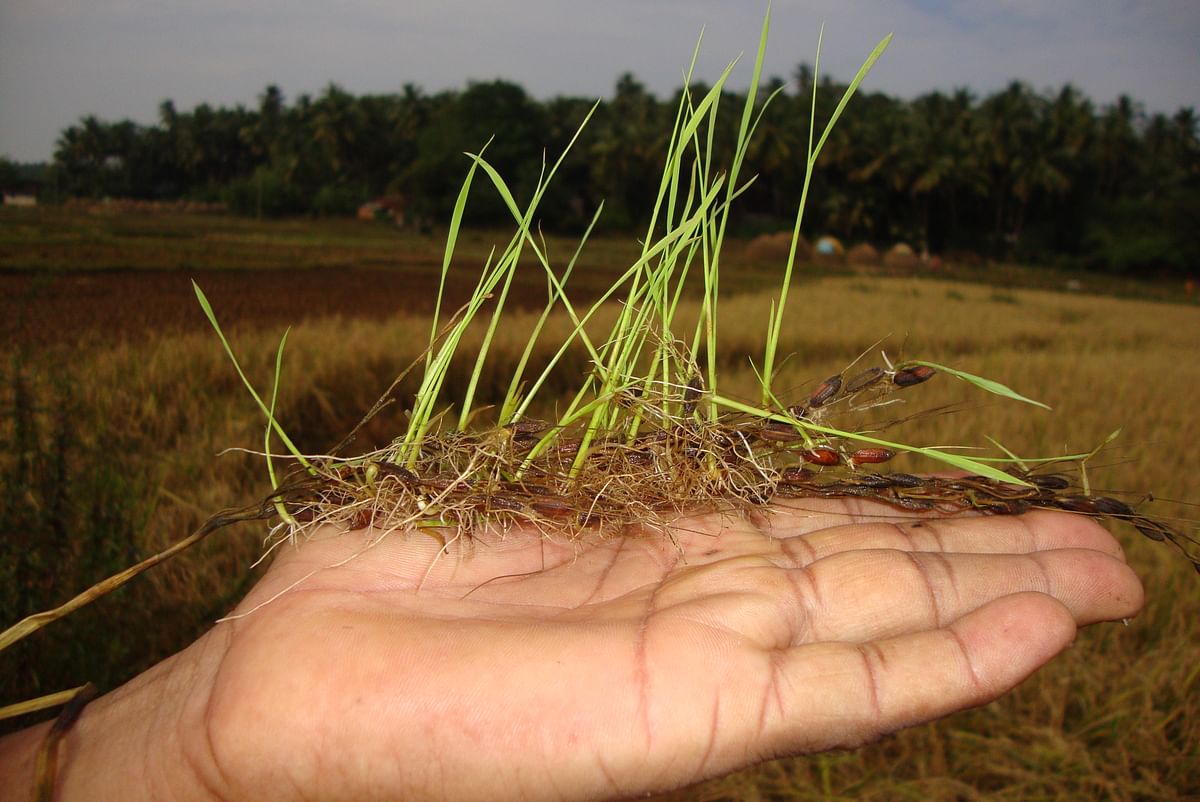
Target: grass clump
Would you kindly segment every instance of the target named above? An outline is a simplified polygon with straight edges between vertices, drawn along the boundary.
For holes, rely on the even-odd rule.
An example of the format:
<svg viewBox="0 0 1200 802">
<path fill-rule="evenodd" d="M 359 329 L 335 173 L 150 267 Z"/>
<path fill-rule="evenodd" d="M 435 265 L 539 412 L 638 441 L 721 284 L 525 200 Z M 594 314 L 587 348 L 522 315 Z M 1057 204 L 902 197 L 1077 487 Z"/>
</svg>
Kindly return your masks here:
<svg viewBox="0 0 1200 802">
<path fill-rule="evenodd" d="M 1199 569 L 1189 536 L 1137 513 L 1129 503 L 1091 493 L 1086 469 L 1077 478 L 1060 472 L 1065 462 L 1084 466 L 1096 451 L 1026 460 L 995 442 L 995 456 L 965 456 L 963 446 L 923 447 L 885 438 L 902 393 L 941 372 L 1000 397 L 1045 407 L 998 382 L 928 361 L 893 362 L 883 353 L 881 364 L 837 373 L 815 387 L 800 404 L 776 395 L 780 346 L 811 177 L 823 146 L 842 112 L 891 39 L 884 38 L 869 55 L 818 136 L 815 83 L 805 176 L 779 292 L 772 300 L 757 366 L 757 401 L 727 393 L 721 384 L 718 318 L 722 249 L 731 207 L 754 179 L 742 180 L 743 157 L 770 96 L 759 102 L 757 93 L 770 19 L 765 20 L 730 164 L 717 166 L 712 157 L 721 100 L 733 63 L 704 94 L 681 93 L 656 199 L 638 258 L 587 308 L 577 307 L 565 287 L 602 211 L 601 206 L 562 272 L 557 272 L 536 229 L 537 209 L 567 152 L 544 168 L 527 204 L 522 206 L 482 151 L 473 155 L 452 213 L 427 348 L 402 376 L 421 368 L 404 432 L 388 445 L 358 456 L 306 456 L 295 447 L 274 415 L 284 342 L 280 342 L 270 405 L 250 386 L 201 288 L 195 294 L 267 421 L 265 452 L 277 516 L 276 539 L 294 538 L 323 523 L 375 528 L 380 534 L 416 528 L 448 543 L 481 527 L 533 526 L 562 537 L 621 534 L 634 522 L 665 524 L 686 512 L 762 504 L 777 496 L 865 497 L 910 510 L 1016 514 L 1037 506 L 1127 520 L 1151 539 L 1173 541 Z M 444 310 L 443 295 L 472 188 L 485 179 L 508 209 L 517 227 L 505 246 L 490 253 L 467 302 L 451 315 Z M 519 263 L 530 255 L 545 276 L 548 299 L 532 324 L 499 404 L 479 404 L 477 393 Z M 547 380 L 571 348 L 582 349 L 590 366 L 551 421 L 528 415 Z M 954 479 L 873 472 L 901 451 L 968 474 Z M 569 330 L 537 368 L 531 361 L 551 314 L 566 315 Z M 471 330 L 483 332 L 473 339 L 465 389 L 454 399 L 446 393 L 452 363 L 462 361 L 464 339 Z M 299 465 L 286 479 L 277 475 L 270 453 L 274 433 Z M 686 286 L 700 285 L 698 313 L 680 315 Z M 616 298 L 618 311 L 607 329 L 596 327 L 597 313 Z M 366 419 L 394 400 L 398 380 Z"/>
</svg>

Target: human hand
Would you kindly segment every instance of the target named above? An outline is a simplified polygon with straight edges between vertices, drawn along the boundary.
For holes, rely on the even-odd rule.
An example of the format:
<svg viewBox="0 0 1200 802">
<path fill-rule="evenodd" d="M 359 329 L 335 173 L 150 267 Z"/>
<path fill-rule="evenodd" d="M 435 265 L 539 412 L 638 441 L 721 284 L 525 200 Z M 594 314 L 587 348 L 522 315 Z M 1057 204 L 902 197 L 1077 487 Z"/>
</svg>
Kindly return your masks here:
<svg viewBox="0 0 1200 802">
<path fill-rule="evenodd" d="M 89 739 L 111 737 L 122 710 L 143 709 L 139 734 L 106 746 L 144 751 L 146 790 L 176 799 L 603 799 L 671 789 L 779 756 L 861 745 L 887 733 L 992 700 L 1017 684 L 1070 643 L 1078 626 L 1133 616 L 1142 606 L 1142 588 L 1112 537 L 1088 518 L 1040 511 L 1017 517 L 916 517 L 868 502 L 805 499 L 779 502 L 748 517 L 705 515 L 681 520 L 669 534 L 569 543 L 529 531 L 481 534 L 440 554 L 440 545 L 418 533 L 392 533 L 367 549 L 368 531 L 326 536 L 284 551 L 235 613 L 187 650 L 88 708 L 70 738 L 60 775 L 64 798 L 106 777 Z"/>
</svg>

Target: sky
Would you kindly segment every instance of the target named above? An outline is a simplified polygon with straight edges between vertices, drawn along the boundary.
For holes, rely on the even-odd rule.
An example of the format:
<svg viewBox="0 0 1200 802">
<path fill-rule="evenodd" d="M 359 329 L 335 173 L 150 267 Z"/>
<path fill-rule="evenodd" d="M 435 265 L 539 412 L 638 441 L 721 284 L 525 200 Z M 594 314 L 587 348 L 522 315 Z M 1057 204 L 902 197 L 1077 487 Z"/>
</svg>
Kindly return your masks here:
<svg viewBox="0 0 1200 802">
<path fill-rule="evenodd" d="M 628 70 L 660 97 L 678 88 L 699 34 L 705 32 L 696 77 L 711 82 L 732 58 L 745 56 L 730 86 L 745 88 L 766 4 L 736 0 L 156 0 L 4 0 L 0 5 L 0 155 L 19 161 L 49 160 L 59 133 L 84 115 L 154 124 L 160 102 L 171 98 L 181 111 L 201 103 L 254 106 L 267 84 L 279 84 L 289 101 L 302 93 L 319 94 L 331 81 L 356 94 L 393 92 L 409 82 L 431 92 L 464 87 L 469 80 L 507 79 L 523 85 L 533 96 L 609 97 L 619 75 Z M 1126 92 L 1152 112 L 1173 112 L 1183 105 L 1200 109 L 1200 1 L 1186 0 L 774 0 L 765 74 L 790 78 L 799 62 L 812 62 L 820 26 L 825 26 L 821 71 L 848 82 L 876 42 L 891 31 L 896 37 L 864 86 L 908 99 L 929 91 L 966 87 L 983 96 L 1018 78 L 1043 91 L 1072 83 L 1102 106 Z"/>
</svg>

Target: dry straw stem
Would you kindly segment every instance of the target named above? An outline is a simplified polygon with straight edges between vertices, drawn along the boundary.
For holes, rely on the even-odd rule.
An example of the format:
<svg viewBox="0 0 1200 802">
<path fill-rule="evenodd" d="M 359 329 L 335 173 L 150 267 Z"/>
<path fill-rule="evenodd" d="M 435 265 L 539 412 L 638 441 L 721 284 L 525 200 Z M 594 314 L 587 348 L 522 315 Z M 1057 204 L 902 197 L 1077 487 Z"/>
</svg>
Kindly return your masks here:
<svg viewBox="0 0 1200 802">
<path fill-rule="evenodd" d="M 94 684 L 88 683 L 73 691 L 40 745 L 35 761 L 35 775 L 34 798 L 36 802 L 52 802 L 57 771 L 57 759 L 59 746 L 66 733 L 78 718 L 85 706 L 99 694 Z"/>
<path fill-rule="evenodd" d="M 213 532 L 235 522 L 269 517 L 270 506 L 259 504 L 239 510 L 227 510 L 211 517 L 201 528 L 162 551 L 132 566 L 97 583 L 58 607 L 28 616 L 0 633 L 0 652 L 24 638 L 115 590 L 146 571 L 170 559 L 200 542 Z M 22 705 L 37 705 L 34 709 L 41 709 L 52 705 L 40 703 L 51 697 L 44 697 L 39 700 L 8 706 L 0 710 L 0 719 L 21 715 L 30 710 L 22 709 Z M 51 696 L 60 696 L 74 692 L 65 691 Z"/>
<path fill-rule="evenodd" d="M 33 699 L 0 707 L 0 720 L 16 717 L 65 704 L 86 688 L 87 684 L 70 689 L 49 694 Z"/>
</svg>

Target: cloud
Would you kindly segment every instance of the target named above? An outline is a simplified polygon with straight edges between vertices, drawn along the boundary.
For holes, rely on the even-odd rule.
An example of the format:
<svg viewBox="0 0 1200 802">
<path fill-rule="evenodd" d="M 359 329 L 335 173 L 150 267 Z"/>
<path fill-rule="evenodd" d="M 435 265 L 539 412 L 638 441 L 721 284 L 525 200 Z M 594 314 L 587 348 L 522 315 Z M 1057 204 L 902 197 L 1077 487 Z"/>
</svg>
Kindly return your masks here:
<svg viewBox="0 0 1200 802">
<path fill-rule="evenodd" d="M 48 159 L 57 133 L 86 113 L 153 122 L 159 102 L 170 97 L 183 109 L 205 100 L 214 104 L 251 103 L 267 83 L 280 84 L 289 96 L 321 90 L 331 80 L 354 92 L 392 92 L 410 81 L 431 91 L 462 86 L 469 79 L 509 78 L 538 95 L 607 96 L 619 74 L 630 70 L 660 96 L 677 87 L 702 27 L 706 33 L 697 75 L 711 82 L 737 53 L 753 54 L 763 11 L 754 4 L 706 0 L 608 0 L 527 0 L 518 4 L 497 0 L 346 0 L 338 4 L 302 0 L 10 0 L 0 6 L 0 151 L 20 159 Z M 880 37 L 894 30 L 897 38 L 866 86 L 909 97 L 934 89 L 965 85 L 982 95 L 1018 77 L 1041 89 L 1072 82 L 1103 104 L 1125 91 L 1155 110 L 1172 111 L 1180 105 L 1200 105 L 1199 5 L 1192 0 L 1062 0 L 978 0 L 776 0 L 766 74 L 790 78 L 798 62 L 811 62 L 821 21 L 826 24 L 823 71 L 847 80 Z M 744 87 L 750 75 L 745 64 L 730 83 Z"/>
</svg>

